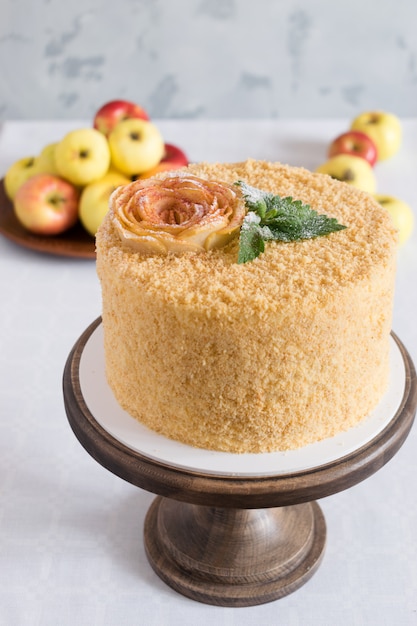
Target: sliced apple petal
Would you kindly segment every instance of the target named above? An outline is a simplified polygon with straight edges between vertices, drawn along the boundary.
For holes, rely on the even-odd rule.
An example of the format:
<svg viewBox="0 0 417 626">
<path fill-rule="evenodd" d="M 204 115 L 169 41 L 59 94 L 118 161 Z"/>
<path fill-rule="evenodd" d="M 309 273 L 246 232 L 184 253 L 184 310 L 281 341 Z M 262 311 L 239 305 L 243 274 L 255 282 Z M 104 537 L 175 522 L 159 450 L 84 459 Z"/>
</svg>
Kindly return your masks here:
<svg viewBox="0 0 417 626">
<path fill-rule="evenodd" d="M 184 174 L 175 176 L 171 174 L 164 178 L 140 179 L 115 191 L 111 198 L 111 208 L 113 223 L 123 243 L 128 247 L 139 251 L 144 254 L 154 254 L 191 252 L 201 252 L 227 244 L 238 232 L 246 213 L 245 204 L 238 188 L 228 184 L 215 181 L 209 181 L 193 176 Z M 156 239 L 160 245 L 153 245 Z"/>
<path fill-rule="evenodd" d="M 206 250 L 210 250 L 216 248 L 220 248 L 225 246 L 233 240 L 236 236 L 238 232 L 240 227 L 232 229 L 225 229 L 221 231 L 210 234 L 207 238 L 205 242 L 204 246 Z"/>
</svg>

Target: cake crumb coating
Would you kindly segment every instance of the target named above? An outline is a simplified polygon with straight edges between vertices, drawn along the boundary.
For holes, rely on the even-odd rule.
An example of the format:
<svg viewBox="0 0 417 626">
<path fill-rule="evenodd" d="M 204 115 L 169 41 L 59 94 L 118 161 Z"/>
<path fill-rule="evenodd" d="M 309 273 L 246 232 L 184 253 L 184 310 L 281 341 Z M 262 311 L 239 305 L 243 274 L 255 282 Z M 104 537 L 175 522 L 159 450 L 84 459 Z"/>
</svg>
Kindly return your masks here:
<svg viewBox="0 0 417 626">
<path fill-rule="evenodd" d="M 233 452 L 264 452 L 297 448 L 344 431 L 362 420 L 380 402 L 389 381 L 389 335 L 391 329 L 397 236 L 388 212 L 367 194 L 327 176 L 276 163 L 250 160 L 236 164 L 204 163 L 190 165 L 185 171 L 199 177 L 232 183 L 242 179 L 252 186 L 308 203 L 312 209 L 338 219 L 347 229 L 323 237 L 291 243 L 267 242 L 264 253 L 249 263 L 237 264 L 238 240 L 211 252 L 161 256 L 144 256 L 123 248 L 113 226 L 111 208 L 97 234 L 97 270 L 102 289 L 106 371 L 108 382 L 122 408 L 148 427 L 168 437 L 196 447 Z"/>
</svg>

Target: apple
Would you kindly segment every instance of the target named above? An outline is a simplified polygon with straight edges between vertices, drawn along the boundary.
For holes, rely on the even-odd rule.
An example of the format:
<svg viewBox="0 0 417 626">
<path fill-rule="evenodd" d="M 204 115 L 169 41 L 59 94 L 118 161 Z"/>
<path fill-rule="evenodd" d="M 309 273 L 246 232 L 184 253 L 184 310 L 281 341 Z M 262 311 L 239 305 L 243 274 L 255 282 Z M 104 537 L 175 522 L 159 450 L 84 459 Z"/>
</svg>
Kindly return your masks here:
<svg viewBox="0 0 417 626">
<path fill-rule="evenodd" d="M 376 146 L 378 155 L 378 160 L 384 160 L 390 158 L 399 150 L 402 139 L 402 129 L 400 121 L 397 116 L 391 113 L 380 111 L 363 112 L 354 119 L 351 125 L 351 129 L 363 132 L 369 136 L 374 142 Z"/>
<path fill-rule="evenodd" d="M 59 175 L 75 185 L 83 186 L 100 179 L 107 173 L 110 163 L 110 150 L 107 140 L 102 133 L 95 129 L 91 128 L 83 128 L 68 132 L 57 144 L 55 150 L 55 163 Z"/>
<path fill-rule="evenodd" d="M 411 207 L 403 201 L 393 196 L 380 194 L 375 194 L 375 198 L 382 206 L 388 210 L 398 231 L 399 245 L 403 245 L 410 237 L 413 231 L 414 225 L 414 216 Z"/>
<path fill-rule="evenodd" d="M 17 191 L 22 184 L 31 177 L 38 173 L 38 159 L 32 155 L 28 157 L 25 157 L 18 160 L 11 165 L 6 172 L 4 179 L 4 185 L 7 196 L 13 201 Z"/>
<path fill-rule="evenodd" d="M 42 149 L 37 159 L 37 167 L 38 173 L 47 173 L 55 175 L 58 175 L 58 172 L 55 161 L 55 150 L 58 142 L 54 142 L 47 145 Z"/>
<path fill-rule="evenodd" d="M 328 151 L 328 157 L 330 158 L 339 154 L 348 154 L 361 157 L 368 161 L 371 166 L 374 166 L 377 160 L 377 151 L 375 143 L 369 136 L 362 132 L 352 130 L 344 133 L 335 138 L 330 144 Z"/>
<path fill-rule="evenodd" d="M 172 144 L 165 143 L 164 148 L 164 155 L 158 165 L 151 169 L 141 174 L 139 178 L 148 178 L 153 176 L 160 172 L 178 169 L 188 165 L 189 161 L 185 153 L 178 147 Z"/>
<path fill-rule="evenodd" d="M 183 167 L 188 165 L 189 161 L 186 155 L 183 150 L 173 144 L 165 143 L 164 148 L 164 154 L 160 163 L 171 164 L 175 166 L 175 168 Z"/>
<path fill-rule="evenodd" d="M 94 117 L 93 124 L 94 128 L 100 131 L 106 136 L 108 136 L 118 122 L 127 119 L 136 118 L 148 121 L 149 117 L 145 110 L 140 106 L 132 102 L 124 100 L 114 100 L 106 103 L 97 111 Z"/>
<path fill-rule="evenodd" d="M 79 193 L 74 185 L 56 176 L 41 173 L 29 178 L 18 190 L 14 199 L 14 210 L 17 218 L 24 227 L 33 233 L 45 235 L 56 235 L 72 227 L 78 221 L 78 209 Z"/>
<path fill-rule="evenodd" d="M 96 232 L 109 208 L 109 199 L 111 194 L 117 187 L 131 183 L 130 179 L 117 172 L 108 172 L 103 178 L 84 187 L 80 197 L 78 213 L 80 221 L 84 228 L 94 237 Z"/>
<path fill-rule="evenodd" d="M 330 175 L 334 179 L 350 184 L 371 194 L 375 193 L 376 189 L 376 181 L 373 169 L 371 165 L 366 160 L 361 157 L 345 154 L 339 154 L 331 158 L 316 169 L 316 172 Z"/>
<path fill-rule="evenodd" d="M 108 139 L 111 155 L 111 162 L 115 169 L 128 176 L 135 176 L 153 168 L 160 162 L 164 155 L 164 142 L 161 133 L 155 125 L 148 121 L 140 119 L 130 119 L 120 121 L 111 132 Z"/>
</svg>

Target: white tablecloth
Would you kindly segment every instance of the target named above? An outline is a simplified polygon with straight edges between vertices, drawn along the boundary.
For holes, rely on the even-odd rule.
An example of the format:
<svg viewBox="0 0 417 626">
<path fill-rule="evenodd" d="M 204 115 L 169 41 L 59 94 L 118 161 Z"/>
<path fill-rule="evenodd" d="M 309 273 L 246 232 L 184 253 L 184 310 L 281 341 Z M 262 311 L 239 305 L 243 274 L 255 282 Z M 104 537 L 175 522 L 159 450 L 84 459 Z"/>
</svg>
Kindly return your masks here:
<svg viewBox="0 0 417 626">
<path fill-rule="evenodd" d="M 281 623 L 286 626 L 325 625 L 407 626 L 417 623 L 417 427 L 392 461 L 364 482 L 321 501 L 328 528 L 326 553 L 320 569 L 305 586 L 282 600 L 256 607 L 233 609 L 200 604 L 175 593 L 156 576 L 146 560 L 142 539 L 144 516 L 154 496 L 127 483 L 104 469 L 85 452 L 68 426 L 62 395 L 62 372 L 69 352 L 81 333 L 101 312 L 100 291 L 94 261 L 54 257 L 26 250 L 0 236 L 0 626 L 108 626 L 245 625 Z M 326 158 L 326 147 L 332 138 L 347 128 L 347 120 L 308 121 L 156 121 L 168 142 L 182 146 L 192 160 L 233 161 L 249 157 L 281 161 L 313 169 Z M 416 309 L 417 232 L 400 251 L 393 328 L 417 363 Z M 404 144 L 398 156 L 375 167 L 379 192 L 398 196 L 411 204 L 417 214 L 417 120 L 404 120 Z M 65 131 L 87 124 L 83 122 L 9 122 L 0 129 L 0 176 L 15 159 L 38 152 L 47 143 L 59 139 Z"/>
</svg>

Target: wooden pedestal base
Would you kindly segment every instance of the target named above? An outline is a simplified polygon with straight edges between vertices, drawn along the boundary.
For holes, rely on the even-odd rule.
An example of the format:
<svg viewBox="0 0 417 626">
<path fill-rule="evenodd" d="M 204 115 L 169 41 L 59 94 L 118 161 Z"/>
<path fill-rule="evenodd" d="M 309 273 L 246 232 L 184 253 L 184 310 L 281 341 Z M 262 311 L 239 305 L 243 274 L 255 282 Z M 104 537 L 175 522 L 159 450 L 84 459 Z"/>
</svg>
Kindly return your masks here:
<svg viewBox="0 0 417 626">
<path fill-rule="evenodd" d="M 146 517 L 144 534 L 145 548 L 150 564 L 161 579 L 178 592 L 195 600 L 210 604 L 225 606 L 251 606 L 275 600 L 296 590 L 312 576 L 320 564 L 324 549 L 326 530 L 324 518 L 320 508 L 316 502 L 277 508 L 251 510 L 210 507 L 183 503 L 158 496 L 152 504 Z"/>
<path fill-rule="evenodd" d="M 77 438 L 89 454 L 107 469 L 124 480 L 158 495 L 147 514 L 144 532 L 145 546 L 149 561 L 160 578 L 183 595 L 205 603 L 226 606 L 247 606 L 265 603 L 289 594 L 303 585 L 315 572 L 323 555 L 326 531 L 324 518 L 316 500 L 353 486 L 377 471 L 394 456 L 405 440 L 413 424 L 417 403 L 417 381 L 415 369 L 409 354 L 398 338 L 392 335 L 404 366 L 404 377 L 401 382 L 398 406 L 392 418 L 390 409 L 385 427 L 376 431 L 372 438 L 352 451 L 324 464 L 309 466 L 297 471 L 246 474 L 236 471 L 225 473 L 200 471 L 192 467 L 170 463 L 165 457 L 154 458 L 135 449 L 112 436 L 96 419 L 101 410 L 92 411 L 83 394 L 80 375 L 80 364 L 83 353 L 89 353 L 90 372 L 104 371 L 104 353 L 100 342 L 100 353 L 84 351 L 101 322 L 98 318 L 84 331 L 68 357 L 63 376 L 64 401 L 69 422 Z M 104 388 L 88 377 L 91 386 L 83 389 L 94 390 L 93 398 L 99 397 Z"/>
</svg>

